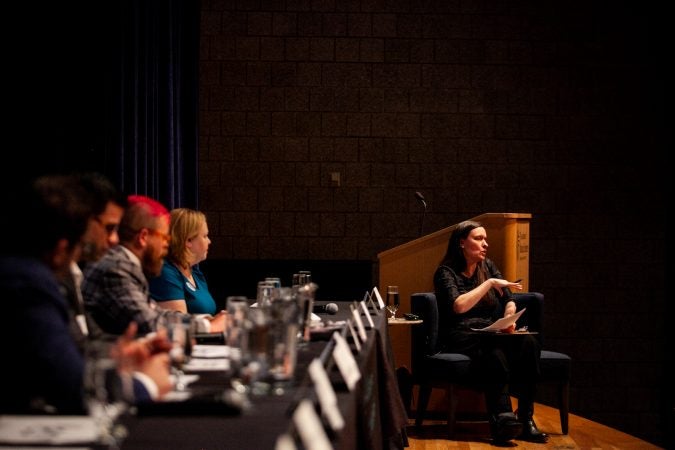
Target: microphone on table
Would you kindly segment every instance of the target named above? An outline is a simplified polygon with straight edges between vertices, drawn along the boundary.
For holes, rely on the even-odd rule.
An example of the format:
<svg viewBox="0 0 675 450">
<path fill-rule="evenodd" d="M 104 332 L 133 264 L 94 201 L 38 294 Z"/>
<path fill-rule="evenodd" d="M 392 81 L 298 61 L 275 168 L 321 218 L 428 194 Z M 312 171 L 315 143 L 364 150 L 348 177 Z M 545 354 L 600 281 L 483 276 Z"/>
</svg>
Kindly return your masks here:
<svg viewBox="0 0 675 450">
<path fill-rule="evenodd" d="M 421 192 L 417 191 L 415 193 L 415 197 L 420 201 L 424 208 L 424 209 L 423 213 L 421 217 L 420 230 L 419 235 L 422 236 L 423 232 L 423 228 L 424 220 L 427 208 L 427 205 L 424 197 Z"/>
<path fill-rule="evenodd" d="M 339 308 L 337 304 L 333 303 L 329 303 L 325 305 L 313 305 L 312 312 L 316 314 L 330 314 L 332 315 L 337 313 Z"/>
</svg>

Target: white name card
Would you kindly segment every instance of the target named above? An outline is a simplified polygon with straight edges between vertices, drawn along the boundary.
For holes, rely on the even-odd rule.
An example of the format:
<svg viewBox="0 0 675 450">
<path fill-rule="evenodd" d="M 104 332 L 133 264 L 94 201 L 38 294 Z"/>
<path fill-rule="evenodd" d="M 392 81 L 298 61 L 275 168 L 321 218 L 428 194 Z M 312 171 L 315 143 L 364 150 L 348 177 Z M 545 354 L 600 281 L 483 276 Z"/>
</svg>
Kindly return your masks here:
<svg viewBox="0 0 675 450">
<path fill-rule="evenodd" d="M 371 316 L 367 305 L 365 301 L 361 301 L 360 304 L 362 310 L 369 324 L 370 328 L 374 328 L 374 323 Z"/>
<path fill-rule="evenodd" d="M 333 336 L 336 345 L 333 351 L 333 357 L 340 372 L 347 385 L 348 389 L 352 392 L 361 377 L 360 370 L 348 344 L 344 338 L 338 333 L 334 331 Z"/>
<path fill-rule="evenodd" d="M 357 350 L 357 352 L 360 352 L 361 348 L 361 343 L 360 338 L 359 338 L 352 322 L 354 321 L 348 319 L 347 323 L 350 334 Z"/>
<path fill-rule="evenodd" d="M 332 429 L 337 432 L 344 428 L 344 420 L 337 406 L 337 397 L 324 367 L 319 358 L 315 358 L 310 364 L 308 369 L 311 380 L 312 379 L 322 412 Z"/>
<path fill-rule="evenodd" d="M 385 304 L 381 296 L 377 287 L 373 287 L 373 293 L 375 296 L 376 297 L 379 308 L 382 309 L 385 307 Z"/>
<path fill-rule="evenodd" d="M 356 324 L 357 328 L 357 330 L 361 339 L 361 341 L 365 343 L 367 339 L 367 336 L 365 328 L 360 316 L 360 312 L 359 312 L 358 308 L 354 308 L 353 305 L 350 305 L 352 310 L 352 315 Z"/>
<path fill-rule="evenodd" d="M 284 433 L 277 438 L 275 445 L 275 450 L 298 450 L 292 437 L 288 433 Z"/>
<path fill-rule="evenodd" d="M 293 415 L 293 422 L 305 448 L 309 449 L 324 450 L 334 450 L 327 436 L 320 419 L 315 410 L 314 406 L 311 401 L 307 399 L 303 399 L 296 408 Z"/>
</svg>

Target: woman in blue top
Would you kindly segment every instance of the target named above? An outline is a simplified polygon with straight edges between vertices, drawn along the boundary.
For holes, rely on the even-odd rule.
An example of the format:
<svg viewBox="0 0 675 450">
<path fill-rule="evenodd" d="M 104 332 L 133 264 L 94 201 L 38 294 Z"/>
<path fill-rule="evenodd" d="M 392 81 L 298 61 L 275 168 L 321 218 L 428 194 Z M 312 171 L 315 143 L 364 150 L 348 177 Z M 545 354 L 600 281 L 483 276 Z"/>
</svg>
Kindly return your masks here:
<svg viewBox="0 0 675 450">
<path fill-rule="evenodd" d="M 168 255 L 164 262 L 160 276 L 149 280 L 151 297 L 156 300 L 161 307 L 193 314 L 214 314 L 216 310 L 216 304 L 210 292 L 204 275 L 199 268 L 198 264 L 206 259 L 210 242 L 208 227 L 204 213 L 186 208 L 178 208 L 171 211 L 170 224 L 170 234 L 171 238 Z"/>
</svg>

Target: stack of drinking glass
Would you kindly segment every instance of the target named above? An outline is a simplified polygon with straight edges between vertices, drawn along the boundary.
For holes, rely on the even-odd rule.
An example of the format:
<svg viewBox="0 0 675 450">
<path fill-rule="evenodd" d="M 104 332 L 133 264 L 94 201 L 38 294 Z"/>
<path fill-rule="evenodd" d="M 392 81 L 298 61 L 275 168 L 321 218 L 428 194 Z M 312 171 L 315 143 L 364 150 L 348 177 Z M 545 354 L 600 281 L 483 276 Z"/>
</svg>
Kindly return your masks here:
<svg viewBox="0 0 675 450">
<path fill-rule="evenodd" d="M 253 394 L 283 394 L 285 386 L 292 382 L 294 377 L 298 347 L 309 341 L 309 328 L 313 304 L 317 287 L 311 280 L 311 274 L 306 271 L 293 274 L 292 287 L 282 287 L 279 278 L 268 278 L 258 283 L 256 302 L 251 305 L 245 296 L 229 296 L 226 302 L 229 322 L 226 333 L 226 341 L 230 349 L 230 356 L 233 385 L 237 390 Z"/>
</svg>

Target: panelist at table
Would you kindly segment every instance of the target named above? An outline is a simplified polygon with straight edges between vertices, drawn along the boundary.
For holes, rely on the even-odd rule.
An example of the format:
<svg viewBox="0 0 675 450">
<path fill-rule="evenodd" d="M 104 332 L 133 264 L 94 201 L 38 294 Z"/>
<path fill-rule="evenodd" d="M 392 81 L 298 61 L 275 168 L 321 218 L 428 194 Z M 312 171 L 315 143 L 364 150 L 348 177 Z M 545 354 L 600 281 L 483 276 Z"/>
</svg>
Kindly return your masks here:
<svg viewBox="0 0 675 450">
<path fill-rule="evenodd" d="M 194 314 L 216 314 L 216 303 L 209 290 L 206 279 L 198 264 L 206 259 L 211 241 L 205 213 L 187 208 L 176 208 L 170 212 L 170 242 L 167 256 L 162 267 L 160 276 L 149 278 L 149 285 L 151 297 L 163 308 Z"/>
<path fill-rule="evenodd" d="M 82 414 L 86 412 L 83 392 L 85 361 L 70 330 L 67 304 L 59 288 L 58 276 L 68 272 L 92 213 L 85 192 L 73 177 L 61 176 L 44 176 L 26 185 L 21 184 L 12 192 L 13 198 L 3 203 L 13 214 L 5 214 L 0 221 L 0 233 L 6 237 L 18 228 L 29 239 L 11 239 L 1 248 L 0 263 L 0 287 L 8 320 L 0 327 L 0 337 L 5 344 L 4 359 L 9 366 L 0 371 L 0 413 L 39 413 Z M 149 369 L 148 363 L 155 366 L 144 374 L 161 374 L 162 367 L 168 381 L 168 357 L 166 352 L 153 355 L 131 341 L 136 329 L 132 327 L 114 346 L 121 371 Z M 140 379 L 134 379 L 135 400 L 150 399 L 150 393 Z"/>
<path fill-rule="evenodd" d="M 119 232 L 120 244 L 110 250 L 98 261 L 90 265 L 85 271 L 82 289 L 86 307 L 101 328 L 108 333 L 119 334 L 133 321 L 137 322 L 140 333 L 146 334 L 156 330 L 160 317 L 175 315 L 183 316 L 195 323 L 198 331 L 213 332 L 224 332 L 226 313 L 220 313 L 205 319 L 158 307 L 157 303 L 150 297 L 148 279 L 159 275 L 167 252 L 170 239 L 169 232 L 169 212 L 162 204 L 146 196 L 133 195 L 128 197 L 128 206 L 120 223 Z"/>
</svg>

